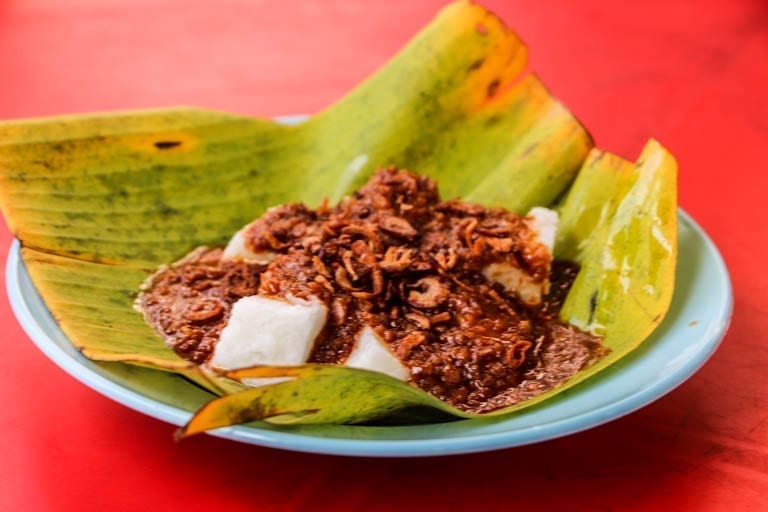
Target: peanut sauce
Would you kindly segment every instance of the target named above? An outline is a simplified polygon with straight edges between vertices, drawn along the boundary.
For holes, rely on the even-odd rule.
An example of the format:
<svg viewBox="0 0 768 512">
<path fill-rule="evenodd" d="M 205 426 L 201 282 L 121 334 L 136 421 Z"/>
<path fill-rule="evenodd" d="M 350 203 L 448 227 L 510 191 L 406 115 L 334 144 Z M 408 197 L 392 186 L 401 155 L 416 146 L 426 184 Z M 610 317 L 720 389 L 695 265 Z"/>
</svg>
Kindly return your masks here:
<svg viewBox="0 0 768 512">
<path fill-rule="evenodd" d="M 364 326 L 371 326 L 410 371 L 410 383 L 465 411 L 486 412 L 513 404 L 552 389 L 609 352 L 599 338 L 559 322 L 558 313 L 578 270 L 574 264 L 554 261 L 524 217 L 499 208 L 488 208 L 455 200 L 441 201 L 434 180 L 393 168 L 379 170 L 365 186 L 333 208 L 324 204 L 314 211 L 299 203 L 273 207 L 242 231 L 247 249 L 255 253 L 272 254 L 274 259 L 266 264 L 222 258 L 222 249 L 199 248 L 179 262 L 156 272 L 136 301 L 148 321 L 180 356 L 199 364 L 208 361 L 236 300 L 247 295 L 315 297 L 324 302 L 329 310 L 327 323 L 315 342 L 308 363 L 343 364 L 353 348 L 356 336 Z M 502 286 L 483 277 L 482 271 L 488 264 L 507 262 L 549 291 L 539 304 L 526 304 Z"/>
</svg>

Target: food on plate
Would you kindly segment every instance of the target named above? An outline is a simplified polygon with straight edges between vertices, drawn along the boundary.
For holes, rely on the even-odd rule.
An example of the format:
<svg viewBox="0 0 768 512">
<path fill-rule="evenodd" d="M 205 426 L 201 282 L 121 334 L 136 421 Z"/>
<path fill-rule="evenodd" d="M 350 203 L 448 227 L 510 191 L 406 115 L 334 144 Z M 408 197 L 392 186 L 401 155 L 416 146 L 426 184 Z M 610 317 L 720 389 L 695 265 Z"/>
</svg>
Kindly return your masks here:
<svg viewBox="0 0 768 512">
<path fill-rule="evenodd" d="M 421 407 L 462 419 L 507 414 L 549 399 L 620 360 L 652 335 L 669 311 L 675 284 L 677 197 L 675 159 L 657 142 L 651 139 L 635 163 L 596 148 L 585 127 L 549 92 L 532 70 L 525 44 L 498 17 L 472 2 L 452 2 L 387 64 L 337 103 L 297 125 L 194 107 L 82 115 L 0 122 L 0 208 L 19 243 L 25 267 L 59 327 L 79 352 L 93 361 L 120 362 L 179 374 L 217 396 L 207 402 L 191 385 L 187 396 L 165 395 L 165 403 L 201 405 L 185 429 L 186 434 L 258 419 L 276 423 L 360 423 Z M 555 258 L 574 261 L 581 267 L 568 293 L 556 283 L 569 281 L 575 268 L 555 262 L 523 269 L 502 260 L 471 268 L 473 279 L 498 293 L 521 316 L 547 307 L 559 328 L 570 325 L 600 337 L 606 353 L 547 391 L 498 409 L 476 392 L 460 409 L 461 391 L 431 389 L 452 402 L 441 400 L 414 384 L 414 367 L 397 354 L 381 325 L 356 325 L 346 337 L 354 344 L 342 364 L 292 364 L 315 357 L 314 330 L 321 339 L 343 309 L 344 302 L 290 294 L 278 287 L 266 295 L 239 295 L 291 271 L 283 239 L 257 241 L 263 222 L 242 226 L 259 215 L 279 221 L 285 210 L 267 208 L 294 201 L 309 205 L 303 215 L 317 215 L 323 197 L 335 203 L 364 184 L 378 167 L 392 163 L 436 179 L 444 196 L 514 212 L 539 234 L 537 248 L 554 241 Z M 140 284 L 169 262 L 176 261 L 196 247 L 225 247 L 194 252 L 182 263 L 165 267 L 166 278 L 179 274 L 175 287 L 201 270 L 214 276 L 224 272 L 232 282 L 220 279 L 205 293 L 227 293 L 228 300 L 203 302 L 187 312 L 178 325 L 160 325 L 162 337 L 133 308 Z M 345 270 L 314 275 L 336 289 L 349 283 L 349 301 L 379 301 L 362 297 L 375 291 L 374 275 L 341 253 L 325 263 Z M 259 341 L 264 360 L 292 362 L 224 371 L 242 365 L 241 341 L 255 328 L 254 311 L 266 329 L 289 331 L 299 349 L 283 353 L 274 338 Z M 430 280 L 397 293 L 406 298 L 416 292 L 397 321 L 432 337 L 445 318 L 424 302 L 432 289 Z M 406 224 L 386 221 L 376 229 L 414 251 Z M 395 273 L 404 255 L 394 250 L 379 262 L 382 278 Z M 129 385 L 144 390 L 150 382 L 135 376 Z M 411 355 L 423 351 L 426 344 L 413 337 Z M 434 254 L 435 260 L 451 266 L 450 252 Z M 480 220 L 469 237 L 503 238 L 480 233 Z M 158 273 L 149 289 L 160 292 L 163 278 Z M 188 299 L 209 284 L 195 281 Z M 460 214 L 444 209 L 446 223 Z M 439 371 L 450 378 L 456 373 L 443 365 Z M 508 242 L 492 241 L 502 253 Z M 375 366 L 386 373 L 358 369 Z M 176 294 L 179 309 L 187 300 Z"/>
<path fill-rule="evenodd" d="M 198 248 L 178 263 L 162 268 L 147 281 L 136 305 L 179 356 L 219 372 L 261 365 L 333 364 L 376 371 L 410 383 L 463 410 L 480 413 L 509 406 L 552 389 L 609 352 L 598 337 L 558 321 L 558 313 L 578 269 L 572 264 L 553 262 L 552 255 L 558 216 L 553 210 L 537 207 L 526 216 L 456 200 L 440 200 L 435 180 L 394 168 L 379 169 L 365 186 L 332 207 L 326 202 L 314 210 L 296 202 L 274 207 L 235 234 L 225 249 Z"/>
</svg>

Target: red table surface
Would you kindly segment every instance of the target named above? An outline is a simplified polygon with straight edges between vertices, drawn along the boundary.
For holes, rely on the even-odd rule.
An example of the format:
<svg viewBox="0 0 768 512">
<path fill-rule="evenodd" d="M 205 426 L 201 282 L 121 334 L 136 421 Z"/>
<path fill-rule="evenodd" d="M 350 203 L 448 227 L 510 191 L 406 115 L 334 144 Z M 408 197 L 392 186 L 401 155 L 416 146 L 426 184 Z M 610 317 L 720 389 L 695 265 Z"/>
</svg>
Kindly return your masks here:
<svg viewBox="0 0 768 512">
<path fill-rule="evenodd" d="M 516 29 L 532 48 L 532 66 L 554 93 L 587 125 L 600 146 L 634 159 L 647 137 L 656 137 L 676 154 L 680 164 L 680 204 L 704 226 L 719 246 L 730 269 L 736 293 L 733 324 L 719 351 L 699 373 L 669 395 L 633 414 L 590 431 L 531 446 L 482 454 L 426 459 L 360 459 L 285 452 L 201 436 L 175 444 L 172 427 L 112 402 L 66 375 L 36 349 L 18 325 L 4 296 L 0 301 L 0 323 L 5 354 L 0 360 L 0 455 L 0 510 L 240 510 L 510 510 L 676 510 L 717 511 L 768 510 L 768 337 L 768 278 L 763 268 L 768 247 L 766 151 L 768 147 L 768 3 L 762 0 L 616 2 L 552 0 L 537 2 L 486 1 L 488 5 Z M 439 0 L 374 2 L 343 0 L 189 2 L 181 0 L 7 0 L 0 2 L 0 118 L 188 104 L 263 116 L 315 112 L 333 102 L 397 51 L 445 3 Z M 13 235 L 0 225 L 0 256 L 6 256 Z"/>
</svg>

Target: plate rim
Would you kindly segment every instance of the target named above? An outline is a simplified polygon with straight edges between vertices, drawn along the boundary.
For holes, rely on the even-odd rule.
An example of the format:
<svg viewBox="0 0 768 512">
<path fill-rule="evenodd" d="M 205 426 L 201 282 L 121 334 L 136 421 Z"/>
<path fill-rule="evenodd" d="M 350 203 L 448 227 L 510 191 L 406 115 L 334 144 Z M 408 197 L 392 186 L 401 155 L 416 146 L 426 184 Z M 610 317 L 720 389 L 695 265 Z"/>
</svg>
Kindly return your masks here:
<svg viewBox="0 0 768 512">
<path fill-rule="evenodd" d="M 266 430 L 250 426 L 233 426 L 210 431 L 209 435 L 266 447 L 310 453 L 353 456 L 400 457 L 434 456 L 481 452 L 526 445 L 562 437 L 596 427 L 634 412 L 674 390 L 699 370 L 718 348 L 729 327 L 733 311 L 733 290 L 727 267 L 716 245 L 696 221 L 682 209 L 678 209 L 679 219 L 689 224 L 695 231 L 713 257 L 718 271 L 718 289 L 723 291 L 718 309 L 719 316 L 712 321 L 713 328 L 702 334 L 704 350 L 676 370 L 661 378 L 649 386 L 626 396 L 622 399 L 568 418 L 515 430 L 449 438 L 396 440 L 388 439 L 379 440 L 320 437 L 276 430 Z M 6 265 L 6 290 L 13 313 L 29 338 L 52 361 L 72 377 L 99 393 L 135 411 L 178 426 L 184 425 L 192 414 L 170 404 L 162 403 L 125 387 L 94 371 L 83 363 L 91 361 L 81 354 L 70 355 L 44 331 L 23 295 L 21 281 L 21 272 L 26 270 L 20 255 L 20 242 L 15 238 L 8 253 Z"/>
</svg>

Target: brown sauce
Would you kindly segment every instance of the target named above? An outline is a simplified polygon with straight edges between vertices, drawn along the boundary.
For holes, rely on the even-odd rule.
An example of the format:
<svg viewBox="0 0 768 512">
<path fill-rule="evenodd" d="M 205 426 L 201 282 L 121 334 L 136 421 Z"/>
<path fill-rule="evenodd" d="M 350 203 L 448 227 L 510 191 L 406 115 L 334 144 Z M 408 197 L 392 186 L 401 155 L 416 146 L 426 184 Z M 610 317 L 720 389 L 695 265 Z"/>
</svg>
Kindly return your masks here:
<svg viewBox="0 0 768 512">
<path fill-rule="evenodd" d="M 523 217 L 498 208 L 490 208 L 454 201 L 440 201 L 434 181 L 397 169 L 382 169 L 354 195 L 332 208 L 324 205 L 315 211 L 294 203 L 271 209 L 243 232 L 250 251 L 276 253 L 275 260 L 266 265 L 221 259 L 221 250 L 201 248 L 177 264 L 157 272 L 137 301 L 148 321 L 180 356 L 200 364 L 209 359 L 234 303 L 245 295 L 317 297 L 329 307 L 328 321 L 315 343 L 309 362 L 343 364 L 352 349 L 357 334 L 365 326 L 371 326 L 410 371 L 413 384 L 462 409 L 475 412 L 486 412 L 530 398 L 559 385 L 609 352 L 598 338 L 558 322 L 559 310 L 578 269 L 572 264 L 553 261 Z M 498 284 L 489 282 L 480 271 L 490 263 L 508 262 L 544 288 L 549 277 L 549 292 L 538 305 L 526 305 Z"/>
</svg>

